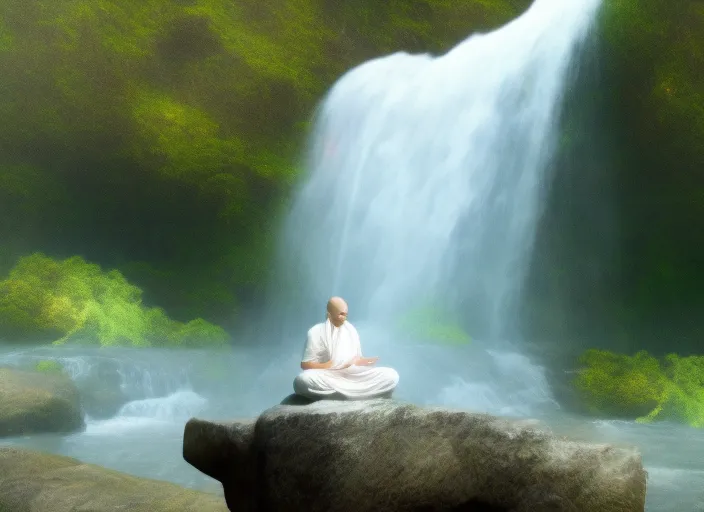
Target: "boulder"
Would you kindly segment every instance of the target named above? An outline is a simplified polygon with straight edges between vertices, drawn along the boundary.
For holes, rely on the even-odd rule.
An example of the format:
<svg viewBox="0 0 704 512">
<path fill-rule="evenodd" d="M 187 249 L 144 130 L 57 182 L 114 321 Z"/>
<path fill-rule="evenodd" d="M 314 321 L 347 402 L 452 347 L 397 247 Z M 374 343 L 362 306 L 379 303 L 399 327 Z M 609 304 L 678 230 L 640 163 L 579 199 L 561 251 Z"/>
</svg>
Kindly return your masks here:
<svg viewBox="0 0 704 512">
<path fill-rule="evenodd" d="M 114 417 L 123 406 L 131 400 L 122 388 L 122 378 L 120 374 L 120 363 L 112 359 L 106 359 L 95 363 L 87 375 L 77 383 L 81 395 L 83 408 L 87 415 L 94 419 L 105 419 Z"/>
<path fill-rule="evenodd" d="M 226 512 L 227 508 L 221 497 L 182 488 L 171 483 L 139 478 L 90 464 L 85 464 L 73 458 L 42 453 L 23 449 L 5 447 L 0 449 L 0 511 L 25 512 L 70 512 L 74 511 L 97 512 L 123 511 L 138 512 Z"/>
<path fill-rule="evenodd" d="M 84 427 L 84 421 L 79 392 L 69 377 L 60 372 L 37 372 L 6 368 L 0 368 L 0 436 L 15 436 L 33 433 L 60 433 L 77 431 Z"/>
<path fill-rule="evenodd" d="M 503 419 L 481 414 L 438 408 L 424 408 L 391 400 L 380 399 L 354 402 L 321 401 L 306 405 L 279 405 L 264 412 L 254 421 L 211 422 L 193 418 L 185 425 L 183 450 L 185 461 L 222 483 L 229 510 L 377 511 L 483 510 L 488 511 L 557 511 L 642 512 L 645 506 L 646 478 L 640 454 L 634 448 L 582 443 L 556 437 L 536 421 Z"/>
<path fill-rule="evenodd" d="M 87 389 L 81 390 L 82 404 L 84 410 L 90 418 L 100 420 L 114 417 L 125 404 L 129 401 L 125 393 L 120 390 L 102 384 L 96 386 L 92 389 Z"/>
</svg>

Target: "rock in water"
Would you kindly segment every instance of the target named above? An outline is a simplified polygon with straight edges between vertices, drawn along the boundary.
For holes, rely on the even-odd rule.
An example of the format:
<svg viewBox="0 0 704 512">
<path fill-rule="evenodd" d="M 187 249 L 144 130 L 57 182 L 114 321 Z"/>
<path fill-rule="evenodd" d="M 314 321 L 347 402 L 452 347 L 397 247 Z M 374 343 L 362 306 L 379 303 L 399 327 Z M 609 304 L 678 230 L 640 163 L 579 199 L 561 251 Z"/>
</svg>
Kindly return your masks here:
<svg viewBox="0 0 704 512">
<path fill-rule="evenodd" d="M 533 420 L 513 420 L 439 408 L 423 408 L 390 400 L 380 399 L 355 402 L 320 401 L 305 406 L 279 405 L 266 411 L 256 421 L 220 423 L 191 419 L 184 428 L 184 458 L 201 471 L 222 482 L 230 511 L 379 511 L 483 510 L 500 511 L 643 512 L 645 504 L 646 474 L 637 450 L 558 439 Z"/>
<path fill-rule="evenodd" d="M 84 428 L 84 423 L 79 392 L 69 377 L 61 373 L 51 373 L 24 371 L 7 368 L 0 368 L 0 436 L 15 436 L 33 433 L 70 432 Z"/>
<path fill-rule="evenodd" d="M 226 512 L 227 508 L 221 497 L 182 488 L 170 483 L 140 478 L 88 464 L 84 464 L 73 458 L 46 454 L 28 450 L 6 447 L 0 449 L 0 512 L 71 512 L 75 511 L 96 512 L 124 511 L 137 512 Z"/>
</svg>

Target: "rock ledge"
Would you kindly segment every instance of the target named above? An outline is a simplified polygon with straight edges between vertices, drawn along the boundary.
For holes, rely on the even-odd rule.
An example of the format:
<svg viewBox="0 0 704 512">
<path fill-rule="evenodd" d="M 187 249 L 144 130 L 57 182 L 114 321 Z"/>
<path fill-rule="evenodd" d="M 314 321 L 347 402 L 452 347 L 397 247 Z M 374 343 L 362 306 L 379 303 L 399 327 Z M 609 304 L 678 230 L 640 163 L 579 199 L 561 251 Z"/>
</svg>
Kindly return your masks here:
<svg viewBox="0 0 704 512">
<path fill-rule="evenodd" d="M 274 511 L 379 511 L 416 510 L 557 511 L 642 512 L 645 506 L 646 476 L 638 450 L 558 439 L 536 421 L 503 419 L 487 415 L 439 408 L 424 408 L 391 400 L 377 400 L 350 402 L 321 401 L 307 405 L 279 405 L 264 412 L 256 421 L 210 422 L 193 418 L 185 426 L 183 452 L 186 461 L 223 484 L 229 510 Z"/>
</svg>

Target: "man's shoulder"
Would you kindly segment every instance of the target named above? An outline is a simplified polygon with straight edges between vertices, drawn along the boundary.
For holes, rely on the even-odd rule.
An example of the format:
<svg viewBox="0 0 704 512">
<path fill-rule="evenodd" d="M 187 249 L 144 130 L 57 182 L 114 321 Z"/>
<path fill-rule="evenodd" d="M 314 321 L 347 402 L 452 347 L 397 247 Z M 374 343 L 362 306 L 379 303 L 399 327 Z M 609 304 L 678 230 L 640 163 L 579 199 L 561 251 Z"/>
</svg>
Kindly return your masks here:
<svg viewBox="0 0 704 512">
<path fill-rule="evenodd" d="M 313 325 L 308 331 L 308 336 L 311 336 L 320 335 L 324 330 L 325 323 L 320 323 Z"/>
</svg>

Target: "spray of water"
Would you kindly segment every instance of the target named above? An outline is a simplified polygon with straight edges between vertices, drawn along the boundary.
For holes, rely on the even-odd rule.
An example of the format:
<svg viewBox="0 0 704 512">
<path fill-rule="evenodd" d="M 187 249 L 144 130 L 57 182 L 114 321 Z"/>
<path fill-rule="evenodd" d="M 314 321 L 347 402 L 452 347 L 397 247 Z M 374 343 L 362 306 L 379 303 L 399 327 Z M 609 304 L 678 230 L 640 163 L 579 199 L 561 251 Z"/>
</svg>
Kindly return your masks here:
<svg viewBox="0 0 704 512">
<path fill-rule="evenodd" d="M 557 138 L 557 120 L 570 66 L 594 19 L 601 0 L 537 0 L 523 16 L 495 32 L 472 36 L 441 57 L 399 53 L 367 62 L 344 75 L 330 91 L 319 109 L 308 159 L 309 176 L 298 192 L 284 229 L 281 264 L 291 280 L 286 297 L 293 318 L 319 322 L 327 297 L 340 294 L 349 301 L 351 318 L 368 327 L 363 342 L 378 350 L 393 346 L 388 362 L 417 370 L 419 359 L 428 362 L 428 349 L 398 344 L 402 334 L 393 327 L 416 311 L 432 308 L 455 320 L 476 337 L 496 346 L 498 340 L 516 337 L 515 313 L 549 176 L 547 171 Z M 464 381 L 476 353 L 460 355 L 444 349 L 431 358 L 437 369 L 444 358 L 459 361 L 449 372 Z M 488 376 L 483 364 L 472 370 L 474 389 L 492 389 L 490 401 L 496 403 L 501 372 Z M 482 359 L 501 369 L 503 353 L 483 351 Z M 295 321 L 289 324 L 292 333 L 303 327 Z M 426 376 L 437 382 L 438 370 Z M 410 378 L 424 380 L 416 370 Z"/>
</svg>

